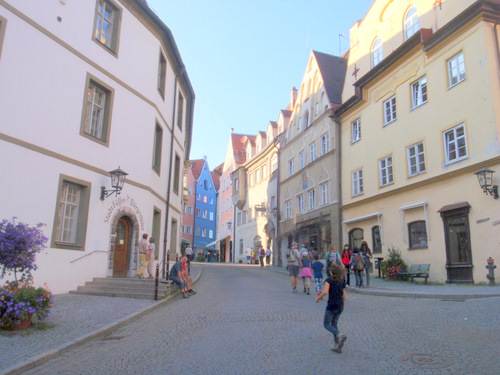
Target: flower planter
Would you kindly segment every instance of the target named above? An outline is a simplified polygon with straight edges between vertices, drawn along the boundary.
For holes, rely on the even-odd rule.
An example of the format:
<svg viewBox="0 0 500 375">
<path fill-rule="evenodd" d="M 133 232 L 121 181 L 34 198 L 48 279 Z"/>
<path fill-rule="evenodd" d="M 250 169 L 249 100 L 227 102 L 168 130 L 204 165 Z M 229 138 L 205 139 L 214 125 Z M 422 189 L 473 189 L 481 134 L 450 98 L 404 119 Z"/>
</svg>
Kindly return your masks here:
<svg viewBox="0 0 500 375">
<path fill-rule="evenodd" d="M 31 326 L 32 322 L 33 313 L 31 313 L 27 316 L 29 317 L 22 321 L 18 324 L 6 326 L 1 326 L 1 329 L 4 330 L 20 330 L 25 329 Z"/>
</svg>

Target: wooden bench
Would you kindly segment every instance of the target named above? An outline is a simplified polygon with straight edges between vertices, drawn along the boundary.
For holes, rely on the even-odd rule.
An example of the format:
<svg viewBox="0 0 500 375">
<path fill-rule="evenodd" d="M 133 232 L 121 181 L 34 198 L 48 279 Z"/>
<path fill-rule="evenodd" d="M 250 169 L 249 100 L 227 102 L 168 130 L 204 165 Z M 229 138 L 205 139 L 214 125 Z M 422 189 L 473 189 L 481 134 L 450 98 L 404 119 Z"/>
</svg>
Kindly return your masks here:
<svg viewBox="0 0 500 375">
<path fill-rule="evenodd" d="M 414 264 L 412 265 L 411 265 L 407 272 L 403 272 L 398 275 L 401 276 L 405 276 L 410 277 L 412 283 L 413 281 L 414 283 L 414 278 L 424 278 L 425 280 L 425 284 L 427 284 L 427 282 L 429 275 L 430 264 Z"/>
</svg>

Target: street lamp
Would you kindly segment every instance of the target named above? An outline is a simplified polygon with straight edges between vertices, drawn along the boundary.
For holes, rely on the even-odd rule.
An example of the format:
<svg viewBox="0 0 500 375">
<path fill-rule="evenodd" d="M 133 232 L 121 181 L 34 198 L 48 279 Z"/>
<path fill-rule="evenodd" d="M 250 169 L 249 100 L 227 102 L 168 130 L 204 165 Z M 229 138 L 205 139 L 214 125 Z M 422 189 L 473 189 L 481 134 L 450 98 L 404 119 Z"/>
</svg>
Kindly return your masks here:
<svg viewBox="0 0 500 375">
<path fill-rule="evenodd" d="M 499 199 L 498 189 L 498 185 L 493 185 L 493 174 L 495 171 L 483 167 L 475 173 L 478 179 L 479 184 L 484 193 L 492 195 L 495 199 Z"/>
<path fill-rule="evenodd" d="M 109 172 L 111 176 L 111 185 L 113 189 L 109 190 L 106 190 L 105 186 L 101 186 L 101 194 L 100 199 L 103 200 L 109 196 L 114 193 L 118 196 L 120 194 L 124 184 L 127 173 L 119 168 Z"/>
</svg>

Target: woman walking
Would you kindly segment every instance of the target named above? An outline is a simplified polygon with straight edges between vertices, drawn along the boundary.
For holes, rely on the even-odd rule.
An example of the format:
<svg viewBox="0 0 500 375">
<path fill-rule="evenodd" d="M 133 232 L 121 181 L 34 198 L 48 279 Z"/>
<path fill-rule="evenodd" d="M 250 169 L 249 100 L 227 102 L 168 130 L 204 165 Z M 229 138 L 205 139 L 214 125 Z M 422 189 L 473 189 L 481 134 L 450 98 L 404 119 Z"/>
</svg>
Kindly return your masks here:
<svg viewBox="0 0 500 375">
<path fill-rule="evenodd" d="M 350 262 L 352 254 L 352 252 L 349 244 L 345 244 L 343 249 L 341 253 L 341 259 L 342 263 L 345 268 L 346 272 L 346 281 L 347 285 L 350 285 Z"/>
<path fill-rule="evenodd" d="M 365 270 L 366 282 L 366 286 L 368 287 L 370 283 L 370 277 L 369 273 L 371 272 L 371 268 L 372 262 L 371 264 L 372 253 L 366 241 L 362 241 L 360 251 L 362 255 L 364 258 Z"/>
</svg>

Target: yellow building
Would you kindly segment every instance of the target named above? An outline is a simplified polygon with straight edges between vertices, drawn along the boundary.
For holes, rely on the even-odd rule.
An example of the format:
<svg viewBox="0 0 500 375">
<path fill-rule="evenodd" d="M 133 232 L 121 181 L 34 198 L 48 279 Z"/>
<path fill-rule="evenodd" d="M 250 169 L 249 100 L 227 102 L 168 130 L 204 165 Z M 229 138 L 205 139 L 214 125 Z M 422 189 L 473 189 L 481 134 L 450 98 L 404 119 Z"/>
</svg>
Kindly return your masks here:
<svg viewBox="0 0 500 375">
<path fill-rule="evenodd" d="M 498 139 L 500 123 L 500 0 L 466 1 L 376 0 L 363 20 L 356 23 L 350 30 L 350 47 L 342 106 L 334 113 L 341 125 L 343 238 L 355 247 L 365 239 L 377 256 L 387 256 L 387 249 L 393 247 L 400 250 L 407 265 L 430 263 L 430 281 L 461 283 L 486 282 L 486 259 L 491 256 L 499 260 L 500 225 L 500 201 L 481 191 L 475 172 L 484 167 L 500 172 L 500 149 Z"/>
</svg>

